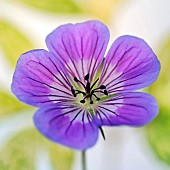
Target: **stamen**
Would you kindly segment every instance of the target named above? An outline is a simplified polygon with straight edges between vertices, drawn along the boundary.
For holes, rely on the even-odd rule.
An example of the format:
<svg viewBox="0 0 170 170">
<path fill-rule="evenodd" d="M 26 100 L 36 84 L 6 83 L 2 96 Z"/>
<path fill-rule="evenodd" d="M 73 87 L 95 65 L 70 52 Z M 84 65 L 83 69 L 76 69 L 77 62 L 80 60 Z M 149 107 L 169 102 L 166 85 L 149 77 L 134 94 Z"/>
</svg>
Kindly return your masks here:
<svg viewBox="0 0 170 170">
<path fill-rule="evenodd" d="M 83 78 L 87 81 L 89 80 L 89 73 Z"/>
<path fill-rule="evenodd" d="M 88 95 L 84 97 L 84 99 L 80 100 L 81 103 L 85 103 L 85 99 L 88 98 L 90 96 Z"/>
<path fill-rule="evenodd" d="M 93 104 L 93 101 L 91 99 L 90 104 Z"/>
<path fill-rule="evenodd" d="M 99 87 L 94 89 L 93 91 L 95 91 L 99 89 L 106 89 L 106 86 L 102 85 Z"/>
<path fill-rule="evenodd" d="M 90 82 L 87 82 L 86 87 L 86 92 L 89 93 L 90 93 L 91 88 L 90 87 Z"/>
<path fill-rule="evenodd" d="M 90 95 L 90 104 L 93 104 L 92 95 Z"/>
<path fill-rule="evenodd" d="M 102 93 L 106 95 L 108 95 L 108 94 L 107 90 L 102 91 L 97 89 L 95 89 L 93 93 L 95 92 L 99 92 Z"/>
<path fill-rule="evenodd" d="M 86 93 L 79 90 L 75 90 L 75 92 L 78 92 L 75 94 L 80 94 L 80 93 L 84 95 L 85 97 Z"/>
<path fill-rule="evenodd" d="M 98 102 L 100 99 L 100 98 L 95 95 L 97 94 L 94 94 L 93 92 L 92 96 L 93 94 L 96 98 Z"/>
<path fill-rule="evenodd" d="M 82 103 L 85 103 L 85 100 L 84 99 L 79 101 Z"/>
<path fill-rule="evenodd" d="M 74 97 L 76 97 L 76 94 L 74 88 L 73 90 L 73 86 L 71 86 L 71 91 Z"/>
<path fill-rule="evenodd" d="M 99 79 L 99 77 L 93 84 L 90 89 L 92 90 L 95 85 Z"/>
<path fill-rule="evenodd" d="M 88 81 L 89 79 L 89 73 L 83 78 L 87 81 L 86 86 L 86 88 L 85 89 L 87 93 L 90 93 L 90 82 Z"/>
<path fill-rule="evenodd" d="M 106 89 L 106 86 L 105 85 L 101 85 L 99 88 L 100 89 Z"/>
<path fill-rule="evenodd" d="M 74 81 L 78 83 L 82 83 L 80 84 L 84 87 L 85 93 L 84 91 L 76 90 L 75 90 L 72 85 L 71 90 L 71 91 L 74 97 L 76 97 L 77 94 L 83 94 L 84 97 L 81 101 L 80 99 L 80 103 L 84 103 L 86 102 L 86 98 L 90 98 L 90 104 L 93 104 L 94 103 L 92 97 L 94 96 L 98 102 L 101 99 L 94 93 L 98 92 L 102 93 L 106 95 L 108 95 L 108 93 L 106 89 L 106 86 L 105 85 L 101 85 L 101 86 L 94 89 L 93 89 L 97 82 L 98 82 L 99 78 L 96 79 L 92 86 L 90 85 L 89 78 L 89 72 L 84 78 L 85 81 L 87 81 L 86 85 L 79 80 L 78 81 L 77 77 L 74 77 Z"/>
<path fill-rule="evenodd" d="M 108 95 L 108 94 L 107 90 L 104 90 L 104 94 L 107 95 Z"/>
<path fill-rule="evenodd" d="M 74 81 L 77 82 L 79 82 L 79 80 L 75 77 L 74 76 Z"/>
<path fill-rule="evenodd" d="M 79 80 L 75 77 L 74 76 L 74 81 L 77 82 L 81 83 L 81 85 L 85 88 L 86 88 L 84 84 Z"/>
</svg>

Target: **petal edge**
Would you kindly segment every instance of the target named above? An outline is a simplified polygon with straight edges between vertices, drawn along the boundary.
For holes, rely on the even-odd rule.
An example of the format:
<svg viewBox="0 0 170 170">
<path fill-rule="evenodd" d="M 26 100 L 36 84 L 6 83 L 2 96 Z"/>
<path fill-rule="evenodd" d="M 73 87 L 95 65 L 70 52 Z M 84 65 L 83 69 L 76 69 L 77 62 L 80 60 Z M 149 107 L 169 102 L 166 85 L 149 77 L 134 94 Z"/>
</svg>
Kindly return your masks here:
<svg viewBox="0 0 170 170">
<path fill-rule="evenodd" d="M 64 104 L 56 104 L 45 107 L 40 108 L 35 114 L 34 117 L 34 121 L 35 125 L 40 132 L 46 137 L 54 142 L 67 146 L 74 149 L 83 150 L 91 147 L 96 143 L 98 136 L 98 129 L 97 127 L 90 118 L 88 114 L 80 108 L 77 107 L 70 104 L 62 103 Z"/>
<path fill-rule="evenodd" d="M 104 62 L 104 65 L 101 74 L 101 78 L 99 83 L 102 84 L 106 85 L 109 92 L 112 93 L 121 92 L 125 92 L 137 90 L 148 86 L 152 84 L 157 78 L 159 74 L 160 70 L 160 63 L 153 51 L 145 41 L 139 38 L 132 36 L 126 35 L 118 38 L 112 45 L 108 53 Z"/>
<path fill-rule="evenodd" d="M 158 112 L 158 106 L 156 101 L 154 97 L 151 95 L 145 93 L 139 92 L 130 92 L 128 93 L 120 94 L 108 100 L 104 101 L 101 105 L 97 107 L 96 112 L 95 120 L 99 126 L 103 125 L 114 126 L 122 125 L 135 126 L 142 126 L 148 123 L 154 119 L 157 116 Z"/>
</svg>

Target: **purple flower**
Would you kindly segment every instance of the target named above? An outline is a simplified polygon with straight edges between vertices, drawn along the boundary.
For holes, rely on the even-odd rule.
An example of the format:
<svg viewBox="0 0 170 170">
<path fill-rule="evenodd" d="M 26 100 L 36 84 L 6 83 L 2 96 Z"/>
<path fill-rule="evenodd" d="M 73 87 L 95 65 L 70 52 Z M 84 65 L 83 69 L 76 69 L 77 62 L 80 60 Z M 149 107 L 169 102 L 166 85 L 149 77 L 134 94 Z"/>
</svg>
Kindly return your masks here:
<svg viewBox="0 0 170 170">
<path fill-rule="evenodd" d="M 12 90 L 19 100 L 23 102 L 41 108 L 35 113 L 34 122 L 39 131 L 50 140 L 67 146 L 73 148 L 83 150 L 92 146 L 96 143 L 101 126 L 117 126 L 121 125 L 140 126 L 147 124 L 158 114 L 158 108 L 156 100 L 151 95 L 141 92 L 132 92 L 134 91 L 149 86 L 156 80 L 160 70 L 160 63 L 152 50 L 145 41 L 139 38 L 127 35 L 119 37 L 112 45 L 105 59 L 104 57 L 109 39 L 109 30 L 105 25 L 98 21 L 87 21 L 87 22 L 76 24 L 67 24 L 59 27 L 47 36 L 46 43 L 49 51 L 41 49 L 33 50 L 26 53 L 22 54 L 18 61 L 13 78 L 12 86 Z"/>
</svg>

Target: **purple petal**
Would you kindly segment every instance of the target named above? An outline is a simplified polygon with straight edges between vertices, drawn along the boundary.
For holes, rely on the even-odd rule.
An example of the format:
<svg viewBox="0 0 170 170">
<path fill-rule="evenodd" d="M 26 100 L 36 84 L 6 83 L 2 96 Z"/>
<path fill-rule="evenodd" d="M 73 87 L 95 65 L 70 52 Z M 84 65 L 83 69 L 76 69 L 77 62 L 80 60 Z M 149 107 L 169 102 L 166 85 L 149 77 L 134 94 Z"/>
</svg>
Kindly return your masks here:
<svg viewBox="0 0 170 170">
<path fill-rule="evenodd" d="M 153 83 L 157 78 L 160 71 L 160 64 L 157 58 L 152 50 L 145 41 L 139 38 L 130 36 L 122 36 L 117 39 L 112 45 L 106 57 L 102 71 L 100 80 L 99 84 L 103 84 L 107 86 L 109 93 L 113 93 L 125 91 L 131 91 L 146 87 Z"/>
<path fill-rule="evenodd" d="M 84 79 L 85 75 L 89 73 L 91 81 L 94 76 L 94 75 L 98 69 L 103 59 L 106 48 L 108 43 L 109 37 L 109 31 L 107 27 L 105 25 L 98 21 L 87 21 L 87 22 L 75 24 L 67 24 L 59 27 L 50 34 L 47 36 L 46 41 L 47 46 L 52 53 L 59 57 L 61 61 L 65 64 L 65 66 L 70 74 L 71 77 L 76 77 L 84 83 Z"/>
<path fill-rule="evenodd" d="M 95 119 L 96 121 L 99 126 L 104 125 L 114 126 L 121 125 L 138 126 L 142 126 L 148 123 L 154 119 L 158 113 L 158 106 L 156 101 L 154 97 L 148 94 L 137 92 L 131 92 L 133 93 L 128 93 L 120 94 L 102 103 L 96 109 L 96 114 Z"/>
<path fill-rule="evenodd" d="M 12 88 L 13 93 L 22 101 L 28 104 L 36 106 L 40 106 L 58 102 L 71 100 L 73 95 L 71 93 L 70 83 L 67 77 L 65 71 L 59 66 L 61 65 L 53 55 L 48 52 L 44 50 L 34 50 L 26 53 L 22 54 L 17 63 L 17 66 L 13 77 Z"/>
<path fill-rule="evenodd" d="M 83 150 L 92 146 L 96 143 L 98 136 L 98 129 L 96 125 L 93 122 L 89 113 L 86 111 L 76 106 L 69 104 L 64 103 L 66 104 L 55 104 L 45 107 L 40 108 L 35 114 L 34 119 L 35 124 L 39 131 L 46 137 L 53 141 L 72 148 L 77 149 Z"/>
</svg>

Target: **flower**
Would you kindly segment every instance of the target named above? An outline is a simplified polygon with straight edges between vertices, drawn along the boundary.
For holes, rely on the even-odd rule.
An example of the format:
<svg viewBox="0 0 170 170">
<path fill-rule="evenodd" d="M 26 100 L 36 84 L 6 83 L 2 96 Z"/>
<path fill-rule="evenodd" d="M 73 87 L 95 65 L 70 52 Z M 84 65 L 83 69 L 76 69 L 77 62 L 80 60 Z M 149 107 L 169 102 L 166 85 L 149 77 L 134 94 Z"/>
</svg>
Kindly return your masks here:
<svg viewBox="0 0 170 170">
<path fill-rule="evenodd" d="M 134 92 L 134 91 L 148 86 L 154 82 L 157 78 L 160 70 L 160 64 L 155 54 L 145 41 L 139 38 L 127 35 L 119 37 L 112 45 L 105 58 L 104 57 L 109 39 L 109 30 L 105 25 L 98 21 L 88 21 L 83 23 L 62 25 L 49 34 L 46 39 L 46 43 L 49 51 L 42 49 L 32 50 L 21 55 L 17 63 L 16 69 L 13 78 L 12 87 L 12 91 L 22 102 L 41 108 L 34 114 L 34 122 L 36 127 L 44 136 L 53 141 L 75 149 L 84 150 L 94 145 L 98 139 L 99 129 L 103 133 L 101 126 L 117 126 L 121 125 L 138 126 L 145 125 L 155 118 L 158 112 L 158 108 L 156 100 L 151 95 L 141 92 Z"/>
</svg>

